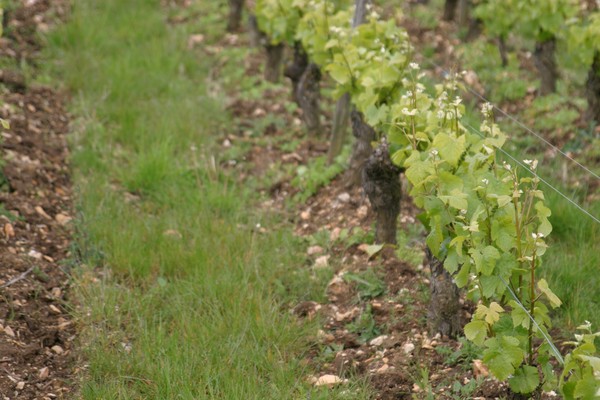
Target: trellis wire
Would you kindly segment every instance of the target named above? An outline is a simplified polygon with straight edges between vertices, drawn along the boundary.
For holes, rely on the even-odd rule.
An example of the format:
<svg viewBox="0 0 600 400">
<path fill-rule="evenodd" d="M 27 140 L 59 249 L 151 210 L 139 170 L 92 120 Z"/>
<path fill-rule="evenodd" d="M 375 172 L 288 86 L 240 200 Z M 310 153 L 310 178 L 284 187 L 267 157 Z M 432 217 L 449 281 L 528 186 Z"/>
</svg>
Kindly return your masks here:
<svg viewBox="0 0 600 400">
<path fill-rule="evenodd" d="M 530 128 L 515 117 L 501 109 L 477 91 L 467 84 L 465 84 L 467 91 L 476 96 L 481 100 L 491 104 L 493 108 L 508 118 L 529 133 L 533 135 L 540 140 L 546 145 L 580 167 L 582 169 L 600 181 L 600 176 L 585 166 L 551 143 L 541 135 Z M 451 73 L 430 58 L 421 55 L 422 58 L 433 66 L 438 68 L 446 74 L 448 75 Z"/>
<path fill-rule="evenodd" d="M 528 171 L 546 185 L 578 209 L 597 223 L 600 223 L 600 219 L 592 214 L 584 208 L 551 184 L 534 171 L 530 169 L 524 164 L 502 148 L 496 148 L 501 152 L 524 169 Z M 485 135 L 475 128 L 466 122 L 461 123 L 472 131 L 482 137 L 485 137 Z"/>
<path fill-rule="evenodd" d="M 549 345 L 556 358 L 560 363 L 564 365 L 564 360 L 562 356 L 557 348 L 552 341 L 548 334 L 542 329 L 529 312 L 524 306 L 518 298 L 512 289 L 505 280 L 505 279 L 500 276 L 499 277 L 517 304 L 527 315 L 532 322 L 542 334 L 544 338 Z"/>
</svg>

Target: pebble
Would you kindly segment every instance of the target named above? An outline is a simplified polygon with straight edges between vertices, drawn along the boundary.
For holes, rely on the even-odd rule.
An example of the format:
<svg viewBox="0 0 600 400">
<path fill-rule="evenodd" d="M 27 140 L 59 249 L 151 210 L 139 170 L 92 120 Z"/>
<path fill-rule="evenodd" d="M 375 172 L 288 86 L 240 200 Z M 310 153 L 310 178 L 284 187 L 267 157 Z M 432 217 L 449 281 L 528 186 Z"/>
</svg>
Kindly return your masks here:
<svg viewBox="0 0 600 400">
<path fill-rule="evenodd" d="M 307 253 L 310 257 L 311 256 L 323 253 L 324 249 L 320 246 L 316 246 L 311 246 L 307 249 Z"/>
<path fill-rule="evenodd" d="M 330 256 L 328 255 L 318 257 L 315 261 L 314 268 L 324 268 L 328 266 L 329 264 L 328 259 L 329 261 Z"/>
<path fill-rule="evenodd" d="M 387 335 L 382 335 L 380 336 L 375 338 L 370 341 L 369 344 L 372 346 L 381 346 L 383 343 L 388 337 Z"/>
<path fill-rule="evenodd" d="M 351 198 L 349 194 L 350 193 L 345 192 L 338 195 L 337 198 L 340 202 L 345 203 L 349 202 Z"/>
<path fill-rule="evenodd" d="M 318 378 L 314 378 L 312 383 L 316 386 L 332 386 L 345 382 L 341 378 L 335 375 L 330 374 L 326 374 Z"/>
<path fill-rule="evenodd" d="M 413 352 L 415 348 L 415 345 L 409 341 L 402 346 L 402 349 L 405 354 L 409 354 Z"/>
</svg>

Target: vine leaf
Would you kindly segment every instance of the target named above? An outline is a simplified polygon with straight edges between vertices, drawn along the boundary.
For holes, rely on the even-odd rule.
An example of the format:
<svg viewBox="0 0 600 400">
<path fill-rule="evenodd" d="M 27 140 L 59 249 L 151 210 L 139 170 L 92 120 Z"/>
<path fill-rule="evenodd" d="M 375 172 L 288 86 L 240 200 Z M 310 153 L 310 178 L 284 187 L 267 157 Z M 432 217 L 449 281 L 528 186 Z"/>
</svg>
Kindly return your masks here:
<svg viewBox="0 0 600 400">
<path fill-rule="evenodd" d="M 482 304 L 479 304 L 475 313 L 475 317 L 479 319 L 483 319 L 487 324 L 492 325 L 500 319 L 500 313 L 504 312 L 504 310 L 497 302 L 492 302 L 489 307 Z"/>
<path fill-rule="evenodd" d="M 553 292 L 549 287 L 547 281 L 543 278 L 541 278 L 538 282 L 537 286 L 541 292 L 545 294 L 553 308 L 557 308 L 557 307 L 561 306 L 562 302 Z"/>
<path fill-rule="evenodd" d="M 528 366 L 524 365 L 517 369 L 513 377 L 509 379 L 509 383 L 511 390 L 517 393 L 531 393 L 538 387 L 539 383 L 539 374 L 537 368 L 532 366 Z"/>
<path fill-rule="evenodd" d="M 597 379 L 593 376 L 588 376 L 583 379 L 579 380 L 576 385 L 573 393 L 575 398 L 588 399 L 597 398 L 600 387 Z"/>
<path fill-rule="evenodd" d="M 465 325 L 464 330 L 465 336 L 474 343 L 480 346 L 484 343 L 487 333 L 487 325 L 484 321 L 480 320 L 474 320 Z"/>
<path fill-rule="evenodd" d="M 486 349 L 483 356 L 483 360 L 496 378 L 503 381 L 515 372 L 515 368 L 521 363 L 526 353 L 520 347 L 519 340 L 511 336 L 492 337 L 485 342 Z"/>
</svg>

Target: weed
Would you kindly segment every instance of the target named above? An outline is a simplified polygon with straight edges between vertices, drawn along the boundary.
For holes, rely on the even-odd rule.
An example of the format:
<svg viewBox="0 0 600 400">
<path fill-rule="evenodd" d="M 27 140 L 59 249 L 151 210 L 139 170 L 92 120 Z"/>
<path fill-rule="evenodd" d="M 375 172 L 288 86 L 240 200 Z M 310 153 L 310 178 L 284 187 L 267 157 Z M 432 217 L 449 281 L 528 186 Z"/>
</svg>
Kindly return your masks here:
<svg viewBox="0 0 600 400">
<path fill-rule="evenodd" d="M 471 369 L 472 361 L 481 357 L 480 350 L 471 342 L 463 337 L 458 338 L 459 344 L 459 349 L 454 350 L 448 346 L 439 346 L 435 348 L 437 353 L 444 357 L 444 363 L 449 366 L 453 366 L 460 365 L 465 371 Z"/>
<path fill-rule="evenodd" d="M 350 246 L 364 243 L 369 244 L 374 244 L 374 230 L 372 229 L 368 231 L 363 230 L 361 227 L 354 227 L 349 229 L 345 228 L 341 230 L 338 240 L 339 241 L 345 244 L 346 247 L 350 247 Z"/>
<path fill-rule="evenodd" d="M 419 376 L 415 380 L 415 384 L 423 391 L 425 396 L 424 398 L 428 400 L 433 400 L 435 399 L 432 386 L 429 377 L 429 369 L 425 367 L 419 367 Z M 413 399 L 420 399 L 424 397 L 421 395 L 418 396 L 413 393 Z"/>
<path fill-rule="evenodd" d="M 422 240 L 422 224 L 415 224 L 413 225 L 408 225 L 407 229 L 402 229 L 398 231 L 397 238 L 397 247 L 396 254 L 398 258 L 406 262 L 412 266 L 415 267 L 422 264 L 424 256 L 421 240 Z"/>
<path fill-rule="evenodd" d="M 475 392 L 482 383 L 484 381 L 480 378 L 474 379 L 469 380 L 465 385 L 460 382 L 456 381 L 452 386 L 452 398 L 456 400 L 467 399 L 472 398 Z"/>
<path fill-rule="evenodd" d="M 347 325 L 347 329 L 351 332 L 358 334 L 362 342 L 367 342 L 381 334 L 381 330 L 376 324 L 375 320 L 373 316 L 371 305 L 367 304 L 359 317 L 353 322 Z"/>
<path fill-rule="evenodd" d="M 4 216 L 5 217 L 12 222 L 14 222 L 20 219 L 22 219 L 22 217 L 18 217 L 16 216 L 10 211 L 6 209 L 4 204 L 0 203 L 0 216 Z"/>
<path fill-rule="evenodd" d="M 349 155 L 350 147 L 346 146 L 342 152 L 331 165 L 327 165 L 327 156 L 322 156 L 314 159 L 311 163 L 310 167 L 302 165 L 297 168 L 296 175 L 291 181 L 292 185 L 301 191 L 294 196 L 294 202 L 302 203 L 312 196 L 317 193 L 318 189 L 327 184 L 335 177 L 345 169 L 346 165 L 345 160 L 347 160 Z"/>
<path fill-rule="evenodd" d="M 343 275 L 343 279 L 347 282 L 355 282 L 357 289 L 360 302 L 361 301 L 372 299 L 383 295 L 386 291 L 386 284 L 377 274 L 373 268 L 369 268 L 362 273 L 347 273 Z"/>
</svg>

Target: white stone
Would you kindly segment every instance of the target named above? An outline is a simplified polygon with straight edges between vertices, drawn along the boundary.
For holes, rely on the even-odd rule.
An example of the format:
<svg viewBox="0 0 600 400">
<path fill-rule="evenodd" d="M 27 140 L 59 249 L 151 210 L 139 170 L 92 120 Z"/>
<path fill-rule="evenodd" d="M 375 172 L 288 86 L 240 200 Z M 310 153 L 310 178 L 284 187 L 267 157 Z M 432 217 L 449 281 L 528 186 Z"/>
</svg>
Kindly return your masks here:
<svg viewBox="0 0 600 400">
<path fill-rule="evenodd" d="M 415 345 L 409 341 L 402 346 L 402 349 L 405 354 L 409 354 L 413 352 L 415 348 Z"/>
</svg>

